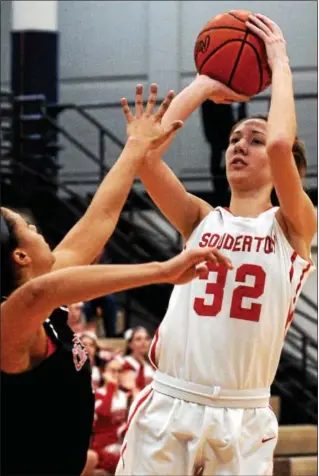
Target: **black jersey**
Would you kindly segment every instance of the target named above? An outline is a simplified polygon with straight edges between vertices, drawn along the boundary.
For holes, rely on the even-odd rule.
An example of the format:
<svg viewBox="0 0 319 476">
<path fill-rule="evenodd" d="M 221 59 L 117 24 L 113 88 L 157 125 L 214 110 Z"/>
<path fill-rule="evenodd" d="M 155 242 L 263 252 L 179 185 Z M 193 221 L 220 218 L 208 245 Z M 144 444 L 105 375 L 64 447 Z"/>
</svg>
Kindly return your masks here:
<svg viewBox="0 0 319 476">
<path fill-rule="evenodd" d="M 84 468 L 91 435 L 94 411 L 94 397 L 91 381 L 91 370 L 87 353 L 79 338 L 74 334 L 67 324 L 67 311 L 58 308 L 44 324 L 46 333 L 57 347 L 54 353 L 31 370 L 18 374 L 1 373 L 1 474 L 30 475 L 79 475 Z"/>
</svg>

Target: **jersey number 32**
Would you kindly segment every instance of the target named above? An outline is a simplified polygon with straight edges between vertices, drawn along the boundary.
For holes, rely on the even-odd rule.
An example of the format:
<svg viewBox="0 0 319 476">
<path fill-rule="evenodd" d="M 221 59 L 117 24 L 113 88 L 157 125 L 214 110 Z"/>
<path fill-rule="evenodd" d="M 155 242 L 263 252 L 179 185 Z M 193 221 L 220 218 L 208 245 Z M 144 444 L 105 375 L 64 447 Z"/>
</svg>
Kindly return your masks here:
<svg viewBox="0 0 319 476">
<path fill-rule="evenodd" d="M 235 281 L 239 283 L 245 283 L 248 276 L 254 277 L 255 281 L 253 286 L 248 286 L 244 284 L 240 284 L 234 288 L 231 301 L 230 312 L 230 317 L 237 319 L 258 322 L 260 317 L 261 307 L 261 303 L 251 303 L 249 308 L 243 307 L 243 298 L 257 299 L 262 296 L 265 286 L 266 274 L 262 267 L 252 264 L 243 264 L 236 270 Z M 194 310 L 199 316 L 208 317 L 216 317 L 220 312 L 223 305 L 224 290 L 227 280 L 228 268 L 220 267 L 208 262 L 208 271 L 207 276 L 199 279 L 208 279 L 208 275 L 211 270 L 217 272 L 217 277 L 216 282 L 208 282 L 206 286 L 206 294 L 214 296 L 212 304 L 205 304 L 205 298 L 196 297 L 194 301 Z"/>
</svg>

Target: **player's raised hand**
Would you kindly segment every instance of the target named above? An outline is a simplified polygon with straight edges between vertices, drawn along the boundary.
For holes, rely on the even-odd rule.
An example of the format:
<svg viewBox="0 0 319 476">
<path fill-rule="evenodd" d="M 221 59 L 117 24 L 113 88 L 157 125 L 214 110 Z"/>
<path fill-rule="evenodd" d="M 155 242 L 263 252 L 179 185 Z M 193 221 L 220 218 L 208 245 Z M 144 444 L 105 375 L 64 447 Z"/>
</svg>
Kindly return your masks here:
<svg viewBox="0 0 319 476">
<path fill-rule="evenodd" d="M 206 100 L 208 99 L 218 104 L 230 104 L 234 102 L 247 102 L 250 98 L 247 96 L 239 94 L 232 90 L 222 83 L 206 75 L 198 74 L 195 81 L 198 85 L 198 87 L 202 89 Z"/>
<path fill-rule="evenodd" d="M 148 149 L 156 149 L 166 141 L 173 135 L 183 126 L 183 122 L 179 120 L 173 122 L 168 128 L 164 128 L 161 123 L 164 114 L 169 107 L 175 95 L 174 91 L 170 91 L 156 112 L 154 112 L 157 96 L 158 87 L 155 83 L 150 86 L 150 91 L 145 110 L 143 106 L 143 86 L 139 84 L 136 88 L 135 109 L 135 117 L 133 114 L 129 106 L 126 98 L 122 98 L 121 102 L 123 111 L 126 117 L 127 123 L 127 134 L 129 138 L 134 138 L 146 144 Z"/>
<path fill-rule="evenodd" d="M 208 267 L 208 261 L 218 266 L 223 266 L 231 270 L 233 267 L 232 263 L 225 255 L 215 248 L 206 247 L 208 248 L 197 248 L 184 251 L 174 258 L 161 264 L 163 268 L 163 282 L 168 282 L 174 284 L 184 284 L 198 277 L 206 277 L 209 270 Z"/>
<path fill-rule="evenodd" d="M 264 41 L 270 68 L 273 69 L 276 63 L 288 63 L 289 61 L 286 48 L 286 43 L 282 31 L 278 25 L 267 17 L 261 14 L 251 14 L 246 24 L 250 31 L 258 36 L 262 40 Z"/>
</svg>

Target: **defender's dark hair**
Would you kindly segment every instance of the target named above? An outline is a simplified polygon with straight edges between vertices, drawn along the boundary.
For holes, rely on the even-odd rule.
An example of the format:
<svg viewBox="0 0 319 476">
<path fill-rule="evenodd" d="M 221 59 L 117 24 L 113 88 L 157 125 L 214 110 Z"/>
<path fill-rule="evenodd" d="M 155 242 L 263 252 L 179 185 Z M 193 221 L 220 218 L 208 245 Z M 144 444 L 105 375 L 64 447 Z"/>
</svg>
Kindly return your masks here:
<svg viewBox="0 0 319 476">
<path fill-rule="evenodd" d="M 301 177 L 305 175 L 307 168 L 307 162 L 304 144 L 297 136 L 293 145 L 292 151 L 295 161 L 298 170 Z M 254 115 L 249 117 L 244 118 L 239 121 L 233 126 L 231 130 L 230 135 L 233 133 L 237 126 L 244 122 L 255 119 L 263 120 L 268 123 L 268 115 Z"/>
<path fill-rule="evenodd" d="M 15 231 L 15 221 L 6 213 L 6 209 L 2 208 L 0 210 L 0 237 L 1 259 L 1 301 L 4 298 L 9 296 L 17 287 L 17 271 L 12 256 L 13 251 L 17 248 L 18 242 Z"/>
</svg>

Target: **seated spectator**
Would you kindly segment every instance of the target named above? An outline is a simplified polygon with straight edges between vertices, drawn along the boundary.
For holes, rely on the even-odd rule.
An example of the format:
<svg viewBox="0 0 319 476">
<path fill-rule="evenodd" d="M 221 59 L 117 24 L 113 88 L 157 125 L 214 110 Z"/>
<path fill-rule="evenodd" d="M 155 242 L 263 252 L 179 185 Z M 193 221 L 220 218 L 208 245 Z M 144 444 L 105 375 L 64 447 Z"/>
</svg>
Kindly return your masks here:
<svg viewBox="0 0 319 476">
<path fill-rule="evenodd" d="M 74 333 L 79 334 L 85 330 L 85 324 L 83 311 L 84 303 L 82 302 L 77 302 L 79 303 L 75 303 L 68 305 L 68 325 L 70 326 Z"/>
<path fill-rule="evenodd" d="M 81 340 L 88 352 L 89 357 L 92 369 L 92 386 L 95 391 L 100 385 L 101 381 L 101 373 L 100 368 L 102 363 L 99 357 L 99 349 L 96 336 L 93 332 L 89 331 L 85 331 L 80 334 Z"/>
<path fill-rule="evenodd" d="M 148 359 L 148 354 L 151 342 L 151 338 L 149 333 L 144 327 L 138 326 L 125 332 L 124 337 L 127 341 L 127 345 L 124 357 L 124 367 L 123 365 L 124 378 L 128 381 L 134 378 L 137 392 L 139 392 L 152 381 L 154 370 Z"/>
<path fill-rule="evenodd" d="M 91 444 L 91 450 L 95 451 L 98 456 L 98 460 L 97 468 L 105 470 L 110 474 L 114 474 L 120 455 L 121 445 L 125 432 L 128 413 L 129 393 L 125 392 L 119 388 L 120 378 L 123 366 L 122 362 L 119 358 L 115 357 L 105 364 L 103 375 L 104 385 L 97 390 L 95 394 L 95 417 L 93 429 L 93 436 Z"/>
</svg>

